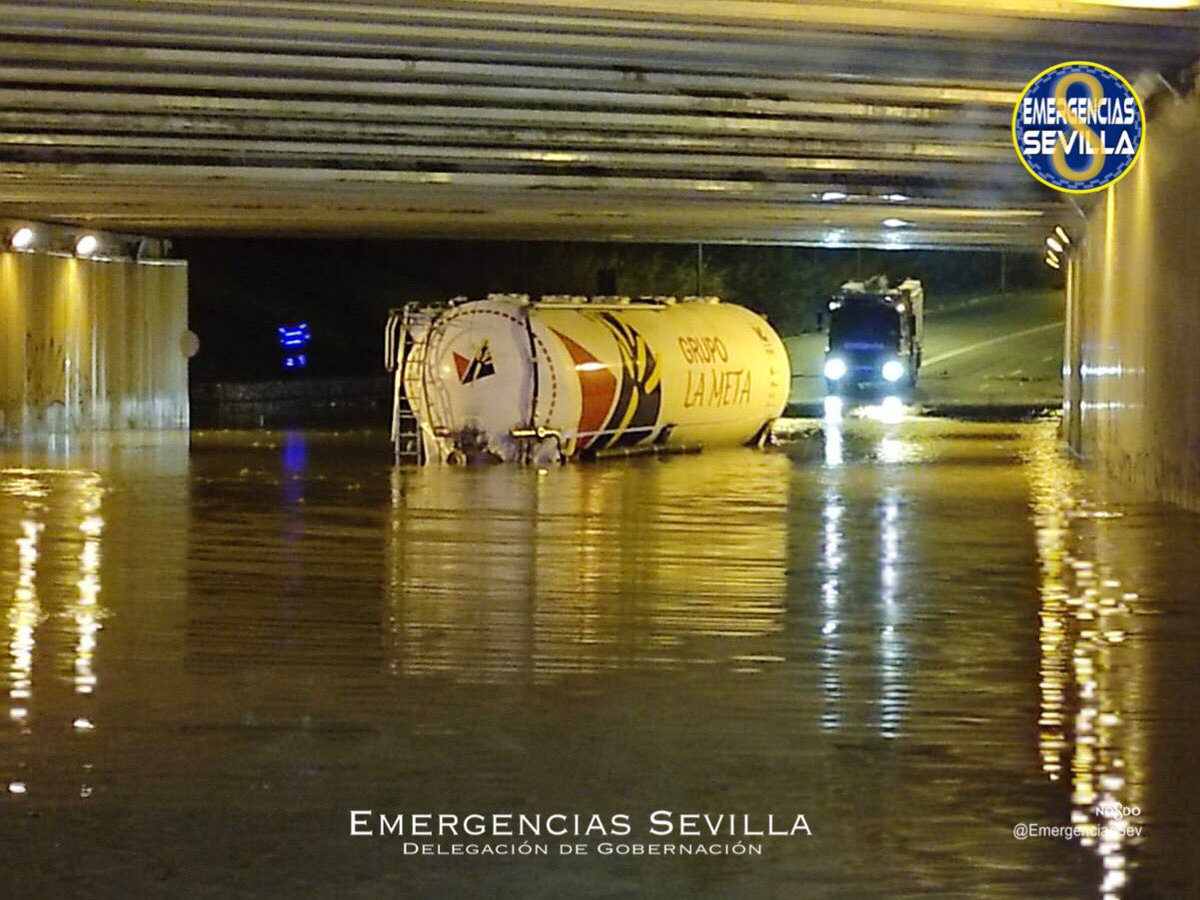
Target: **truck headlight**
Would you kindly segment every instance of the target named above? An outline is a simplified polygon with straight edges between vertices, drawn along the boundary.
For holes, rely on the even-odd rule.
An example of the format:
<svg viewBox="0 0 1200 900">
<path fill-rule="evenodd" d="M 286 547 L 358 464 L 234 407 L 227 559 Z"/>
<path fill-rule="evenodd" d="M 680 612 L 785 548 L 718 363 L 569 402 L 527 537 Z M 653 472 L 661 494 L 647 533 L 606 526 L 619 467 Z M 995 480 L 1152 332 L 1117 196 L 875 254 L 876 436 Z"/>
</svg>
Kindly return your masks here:
<svg viewBox="0 0 1200 900">
<path fill-rule="evenodd" d="M 882 366 L 882 375 L 885 380 L 889 382 L 896 382 L 905 376 L 905 368 L 904 363 L 898 360 L 889 360 Z"/>
<path fill-rule="evenodd" d="M 844 360 L 838 357 L 831 357 L 824 363 L 824 375 L 827 379 L 835 381 L 844 377 L 847 371 L 847 366 Z"/>
</svg>

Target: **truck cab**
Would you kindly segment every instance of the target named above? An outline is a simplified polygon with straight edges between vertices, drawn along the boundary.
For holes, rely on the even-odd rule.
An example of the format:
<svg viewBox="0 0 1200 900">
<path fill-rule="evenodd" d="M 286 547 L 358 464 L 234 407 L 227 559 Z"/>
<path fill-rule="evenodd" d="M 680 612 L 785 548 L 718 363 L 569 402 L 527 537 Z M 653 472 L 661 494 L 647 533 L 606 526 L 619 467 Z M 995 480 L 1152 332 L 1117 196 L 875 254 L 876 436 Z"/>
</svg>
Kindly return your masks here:
<svg viewBox="0 0 1200 900">
<path fill-rule="evenodd" d="M 895 288 L 889 288 L 886 276 L 877 276 L 864 282 L 846 282 L 831 298 L 828 304 L 829 326 L 823 371 L 827 393 L 835 394 L 861 387 L 891 386 L 909 388 L 915 385 L 921 362 L 921 343 L 923 328 L 923 291 L 919 280 L 907 279 Z"/>
</svg>

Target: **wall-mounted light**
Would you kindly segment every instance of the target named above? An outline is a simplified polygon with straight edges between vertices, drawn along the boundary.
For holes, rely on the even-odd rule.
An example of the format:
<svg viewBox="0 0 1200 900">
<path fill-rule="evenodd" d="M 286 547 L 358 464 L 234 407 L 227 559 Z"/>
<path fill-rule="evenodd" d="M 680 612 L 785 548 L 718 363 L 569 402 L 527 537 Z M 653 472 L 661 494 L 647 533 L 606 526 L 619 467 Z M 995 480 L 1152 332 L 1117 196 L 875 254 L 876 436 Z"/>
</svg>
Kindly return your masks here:
<svg viewBox="0 0 1200 900">
<path fill-rule="evenodd" d="M 9 245 L 14 250 L 28 250 L 33 244 L 36 236 L 32 228 L 26 226 L 22 226 L 14 231 L 9 238 Z"/>
<path fill-rule="evenodd" d="M 1058 256 L 1052 251 L 1048 251 L 1044 260 L 1046 264 L 1052 268 L 1057 269 L 1061 268 L 1060 262 Z"/>
<path fill-rule="evenodd" d="M 128 259 L 139 262 L 156 262 L 170 259 L 171 251 L 170 242 L 166 239 L 126 233 L 95 230 L 84 231 L 82 225 L 68 225 L 17 218 L 0 218 L 0 251 L 39 252 L 54 254 L 71 253 L 81 258 L 102 258 L 106 260 L 121 260 Z"/>
<path fill-rule="evenodd" d="M 96 252 L 99 246 L 99 240 L 94 234 L 84 234 L 77 239 L 75 243 L 75 252 L 77 256 L 84 257 L 90 257 Z"/>
<path fill-rule="evenodd" d="M 889 202 L 904 202 L 908 201 L 909 197 L 902 193 L 890 193 L 882 195 L 882 199 Z"/>
<path fill-rule="evenodd" d="M 1070 246 L 1071 241 L 1067 233 L 1060 224 L 1059 226 L 1055 226 L 1054 232 L 1057 237 L 1063 246 Z"/>
<path fill-rule="evenodd" d="M 823 202 L 839 201 L 847 199 L 848 194 L 839 190 L 826 190 L 820 196 L 820 200 Z"/>
<path fill-rule="evenodd" d="M 909 226 L 913 223 L 906 220 L 894 217 L 889 217 L 882 221 L 882 226 L 893 229 Z"/>
<path fill-rule="evenodd" d="M 1063 246 L 1056 237 L 1050 236 L 1046 238 L 1045 243 L 1050 250 L 1055 253 L 1062 253 L 1064 250 Z"/>
</svg>

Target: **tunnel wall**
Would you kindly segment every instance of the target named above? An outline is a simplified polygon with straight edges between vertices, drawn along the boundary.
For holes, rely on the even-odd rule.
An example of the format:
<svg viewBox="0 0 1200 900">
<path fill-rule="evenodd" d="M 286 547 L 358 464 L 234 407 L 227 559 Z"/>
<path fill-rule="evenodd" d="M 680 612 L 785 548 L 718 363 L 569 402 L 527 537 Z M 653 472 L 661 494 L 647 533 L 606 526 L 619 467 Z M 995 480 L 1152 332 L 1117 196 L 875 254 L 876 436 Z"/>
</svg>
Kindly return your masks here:
<svg viewBox="0 0 1200 900">
<path fill-rule="evenodd" d="M 1141 156 L 1127 176 L 1100 196 L 1088 210 L 1084 239 L 1071 249 L 1067 283 L 1068 304 L 1064 404 L 1066 439 L 1075 450 L 1148 496 L 1200 510 L 1200 217 L 1197 213 L 1200 185 L 1200 95 L 1166 98 L 1151 111 Z"/>
<path fill-rule="evenodd" d="M 82 259 L 58 254 L 0 252 L 0 434 L 62 433 L 87 430 L 187 428 L 188 422 L 187 363 L 184 338 L 187 327 L 187 268 L 185 262 Z"/>
</svg>

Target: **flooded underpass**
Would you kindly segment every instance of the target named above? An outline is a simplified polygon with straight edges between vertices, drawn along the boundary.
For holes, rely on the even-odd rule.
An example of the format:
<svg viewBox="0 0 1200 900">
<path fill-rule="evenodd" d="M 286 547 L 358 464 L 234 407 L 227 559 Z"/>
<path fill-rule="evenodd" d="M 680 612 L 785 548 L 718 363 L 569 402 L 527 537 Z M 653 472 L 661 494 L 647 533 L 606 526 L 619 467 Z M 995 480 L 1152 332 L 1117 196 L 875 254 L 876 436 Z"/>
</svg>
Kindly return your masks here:
<svg viewBox="0 0 1200 900">
<path fill-rule="evenodd" d="M 153 443 L 0 450 L 0 653 L 5 656 L 0 752 L 4 873 L 13 896 L 195 896 L 860 897 L 925 892 L 957 897 L 1180 897 L 1198 889 L 1191 828 L 1200 634 L 1194 598 L 1200 518 L 1114 495 L 1061 452 L 1057 419 L 1002 423 L 919 418 L 888 411 L 789 422 L 782 447 L 551 468 L 393 469 L 385 433 L 215 432 Z"/>
</svg>

